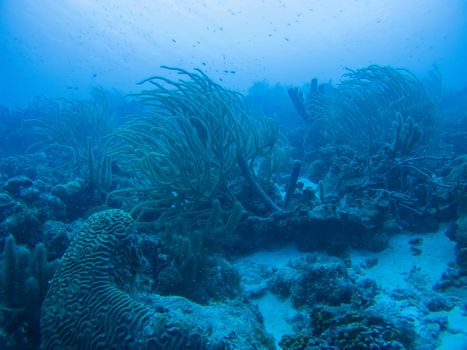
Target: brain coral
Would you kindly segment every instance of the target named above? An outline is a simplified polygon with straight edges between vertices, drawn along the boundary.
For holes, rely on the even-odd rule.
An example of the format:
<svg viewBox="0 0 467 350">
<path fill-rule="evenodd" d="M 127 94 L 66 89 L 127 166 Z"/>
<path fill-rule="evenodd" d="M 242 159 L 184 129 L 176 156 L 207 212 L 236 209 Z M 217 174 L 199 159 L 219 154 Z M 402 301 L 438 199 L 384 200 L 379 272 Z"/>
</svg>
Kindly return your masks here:
<svg viewBox="0 0 467 350">
<path fill-rule="evenodd" d="M 134 274 L 131 268 L 137 264 L 137 252 L 134 241 L 132 218 L 122 210 L 108 210 L 92 215 L 71 242 L 52 281 L 41 311 L 41 325 L 42 347 L 46 349 L 202 349 L 222 349 L 227 347 L 219 343 L 211 344 L 193 327 L 171 319 L 164 310 L 156 310 L 135 299 L 129 293 Z"/>
<path fill-rule="evenodd" d="M 214 350 L 275 349 L 273 339 L 265 332 L 260 316 L 255 308 L 240 298 L 204 305 L 199 305 L 184 298 L 175 296 L 168 297 L 137 291 L 138 282 L 141 264 L 132 217 L 120 210 L 108 210 L 91 216 L 76 235 L 65 253 L 52 281 L 41 311 L 41 326 L 42 348 L 47 350 L 60 349 L 85 349 L 96 350 L 103 349 L 172 350 L 179 349 Z"/>
</svg>

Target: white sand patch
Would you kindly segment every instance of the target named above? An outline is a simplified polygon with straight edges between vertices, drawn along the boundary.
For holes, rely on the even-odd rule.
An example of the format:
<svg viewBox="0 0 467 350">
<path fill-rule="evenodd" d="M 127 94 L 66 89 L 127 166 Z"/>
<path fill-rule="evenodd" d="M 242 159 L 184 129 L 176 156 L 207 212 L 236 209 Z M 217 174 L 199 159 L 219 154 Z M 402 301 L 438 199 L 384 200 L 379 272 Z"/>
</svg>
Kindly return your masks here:
<svg viewBox="0 0 467 350">
<path fill-rule="evenodd" d="M 389 313 L 399 310 L 401 314 L 414 320 L 423 318 L 416 305 L 403 305 L 390 297 L 391 291 L 398 288 L 409 289 L 415 288 L 411 283 L 414 277 L 408 278 L 412 272 L 416 271 L 417 278 L 423 278 L 422 284 L 431 289 L 447 268 L 447 265 L 455 259 L 454 247 L 455 243 L 450 241 L 444 234 L 445 226 L 437 232 L 420 234 L 404 233 L 391 236 L 389 246 L 385 251 L 378 253 L 363 251 L 350 251 L 349 255 L 354 266 L 364 263 L 367 259 L 377 258 L 378 262 L 374 267 L 362 270 L 364 277 L 374 279 L 384 291 L 377 298 L 378 302 L 384 311 L 386 306 Z M 251 301 L 256 305 L 263 316 L 266 331 L 273 336 L 277 345 L 284 335 L 293 334 L 292 327 L 288 321 L 296 315 L 298 311 L 292 306 L 290 300 L 282 300 L 268 291 L 266 282 L 262 275 L 267 276 L 270 270 L 285 268 L 289 262 L 308 255 L 298 251 L 294 244 L 275 250 L 262 251 L 239 259 L 236 263 L 243 277 L 243 282 L 245 290 L 253 290 Z M 440 343 L 436 350 L 467 350 L 467 316 L 457 307 L 448 312 L 431 313 L 435 315 L 445 315 L 448 320 L 447 330 L 442 333 L 439 339 Z M 421 254 L 415 256 L 409 241 L 422 238 L 422 243 L 416 247 L 421 248 Z"/>
<path fill-rule="evenodd" d="M 291 318 L 298 312 L 292 305 L 289 299 L 282 300 L 267 290 L 267 283 L 261 277 L 261 271 L 265 271 L 273 269 L 280 269 L 286 267 L 288 263 L 301 257 L 307 254 L 299 252 L 293 244 L 279 249 L 257 252 L 251 255 L 239 259 L 236 264 L 242 276 L 242 283 L 244 288 L 247 293 L 256 294 L 252 291 L 258 291 L 259 298 L 252 298 L 251 302 L 257 306 L 263 317 L 265 329 L 268 333 L 272 335 L 278 348 L 280 340 L 284 335 L 293 334 L 292 328 L 288 321 Z M 255 278 L 251 275 L 256 274 Z"/>
<path fill-rule="evenodd" d="M 266 267 L 271 267 L 282 268 L 286 266 L 289 262 L 299 258 L 307 254 L 298 251 L 295 245 L 287 245 L 287 246 L 280 248 L 276 250 L 260 251 L 248 256 L 238 259 L 236 263 L 237 265 L 241 265 L 253 263 L 263 265 Z"/>
<path fill-rule="evenodd" d="M 390 238 L 390 245 L 384 252 L 376 253 L 357 251 L 352 251 L 350 255 L 353 264 L 357 265 L 370 258 L 378 258 L 378 264 L 364 272 L 366 277 L 373 279 L 387 292 L 397 288 L 411 288 L 407 278 L 411 271 L 416 270 L 422 275 L 430 289 L 438 281 L 442 274 L 447 269 L 447 265 L 455 259 L 455 243 L 449 240 L 444 234 L 446 227 L 442 227 L 438 232 L 421 234 L 405 233 L 395 235 Z M 440 343 L 436 350 L 467 350 L 467 316 L 457 307 L 448 312 L 432 313 L 445 315 L 448 320 L 448 329 L 442 333 L 439 339 Z M 418 247 L 423 251 L 420 255 L 413 255 L 409 241 L 418 238 L 424 240 Z M 412 312 L 415 319 L 418 313 L 417 309 L 409 310 L 406 306 L 401 312 L 405 315 Z"/>
<path fill-rule="evenodd" d="M 456 349 L 463 350 L 467 350 L 467 318 L 465 314 L 459 307 L 454 308 L 454 309 L 447 313 L 448 321 L 448 327 L 447 331 L 443 332 L 440 337 L 440 345 L 436 350 L 451 350 Z"/>
<path fill-rule="evenodd" d="M 451 262 L 455 259 L 454 247 L 455 243 L 449 240 L 444 234 L 445 228 L 443 228 L 437 232 L 421 234 L 403 233 L 391 236 L 388 248 L 382 252 L 376 253 L 355 250 L 350 253 L 350 258 L 355 266 L 370 258 L 378 258 L 378 264 L 365 272 L 366 277 L 373 279 L 384 289 L 407 288 L 408 286 L 406 279 L 411 270 L 417 269 L 428 278 L 428 282 L 432 287 L 447 268 L 447 264 Z M 409 241 L 420 238 L 424 241 L 418 246 L 423 252 L 419 255 L 413 255 Z"/>
<path fill-rule="evenodd" d="M 287 321 L 295 315 L 296 311 L 293 307 L 289 299 L 281 300 L 269 291 L 260 298 L 253 300 L 253 303 L 258 306 L 258 308 L 263 316 L 264 320 L 264 325 L 267 332 L 272 335 L 277 347 L 281 339 L 284 335 L 290 334 L 290 335 L 294 333 L 291 326 Z"/>
</svg>

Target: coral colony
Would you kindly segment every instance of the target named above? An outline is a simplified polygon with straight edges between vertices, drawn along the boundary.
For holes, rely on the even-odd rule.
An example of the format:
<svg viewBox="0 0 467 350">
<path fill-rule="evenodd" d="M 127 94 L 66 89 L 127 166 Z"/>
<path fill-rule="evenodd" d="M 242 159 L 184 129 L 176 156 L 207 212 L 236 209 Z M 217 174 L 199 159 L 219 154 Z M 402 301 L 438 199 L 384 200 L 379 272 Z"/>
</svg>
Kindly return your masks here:
<svg viewBox="0 0 467 350">
<path fill-rule="evenodd" d="M 141 83 L 139 94 L 123 97 L 114 91 L 94 90 L 88 100 L 38 98 L 25 109 L 1 109 L 0 208 L 1 257 L 0 264 L 0 348 L 5 349 L 279 349 L 436 349 L 445 332 L 462 334 L 452 319 L 465 313 L 467 287 L 467 96 L 458 95 L 446 105 L 435 92 L 440 76 L 423 83 L 410 71 L 389 66 L 373 65 L 345 72 L 338 84 L 321 83 L 315 78 L 308 87 L 273 90 L 299 119 L 297 127 L 285 130 L 280 116 L 265 115 L 268 100 L 259 101 L 220 86 L 202 71 L 164 67 L 167 75 L 151 77 Z M 265 84 L 262 93 L 271 93 Z"/>
</svg>

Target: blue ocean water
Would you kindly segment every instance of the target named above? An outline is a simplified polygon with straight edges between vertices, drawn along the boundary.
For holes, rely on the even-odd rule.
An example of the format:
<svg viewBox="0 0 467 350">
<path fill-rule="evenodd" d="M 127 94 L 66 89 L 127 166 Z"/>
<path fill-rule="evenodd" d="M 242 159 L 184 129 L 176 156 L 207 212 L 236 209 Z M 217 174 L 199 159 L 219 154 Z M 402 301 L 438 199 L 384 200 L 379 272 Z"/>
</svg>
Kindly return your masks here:
<svg viewBox="0 0 467 350">
<path fill-rule="evenodd" d="M 0 9 L 0 349 L 406 349 L 467 349 L 467 65 L 467 4 L 464 0 L 268 1 L 215 1 L 3 0 Z"/>
</svg>

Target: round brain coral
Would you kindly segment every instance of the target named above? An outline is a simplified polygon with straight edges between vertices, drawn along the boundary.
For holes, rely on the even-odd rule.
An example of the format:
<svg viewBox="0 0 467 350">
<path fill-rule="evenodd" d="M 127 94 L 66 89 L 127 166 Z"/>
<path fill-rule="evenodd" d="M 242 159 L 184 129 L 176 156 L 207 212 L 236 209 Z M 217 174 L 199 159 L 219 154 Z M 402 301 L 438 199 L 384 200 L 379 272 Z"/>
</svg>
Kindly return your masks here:
<svg viewBox="0 0 467 350">
<path fill-rule="evenodd" d="M 172 322 L 167 314 L 157 312 L 131 297 L 128 292 L 132 277 L 131 267 L 137 265 L 137 250 L 134 243 L 133 219 L 122 210 L 108 210 L 92 215 L 73 240 L 63 257 L 61 264 L 51 282 L 50 288 L 42 307 L 41 322 L 42 348 L 49 349 L 213 349 L 204 337 L 179 322 Z"/>
<path fill-rule="evenodd" d="M 204 305 L 200 305 L 178 296 L 164 296 L 138 291 L 137 276 L 142 267 L 137 237 L 132 218 L 122 210 L 108 210 L 92 215 L 75 236 L 64 255 L 52 281 L 41 311 L 41 325 L 42 349 L 74 349 L 105 350 L 109 349 L 166 350 L 212 350 L 275 349 L 273 339 L 265 332 L 261 317 L 253 306 L 240 298 Z"/>
</svg>

